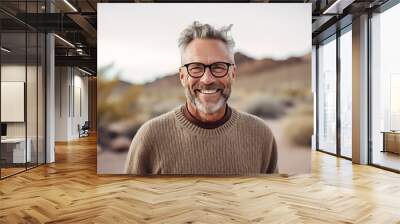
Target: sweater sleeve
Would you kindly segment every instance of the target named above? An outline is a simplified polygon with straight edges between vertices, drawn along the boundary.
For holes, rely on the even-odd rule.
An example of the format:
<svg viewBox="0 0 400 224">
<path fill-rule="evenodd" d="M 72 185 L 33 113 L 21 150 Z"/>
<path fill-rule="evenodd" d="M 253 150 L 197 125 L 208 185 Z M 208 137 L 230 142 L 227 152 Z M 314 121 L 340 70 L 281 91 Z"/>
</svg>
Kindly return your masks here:
<svg viewBox="0 0 400 224">
<path fill-rule="evenodd" d="M 155 161 L 152 161 L 153 157 L 151 151 L 152 151 L 150 142 L 149 141 L 149 131 L 148 124 L 144 123 L 139 129 L 135 135 L 130 145 L 129 150 L 125 164 L 124 173 L 128 174 L 141 175 L 146 175 L 151 174 L 151 164 Z"/>
<path fill-rule="evenodd" d="M 275 174 L 279 173 L 278 166 L 278 159 L 277 146 L 275 138 L 272 135 L 272 142 L 270 150 L 271 154 L 270 155 L 269 163 L 267 169 L 267 174 Z"/>
</svg>

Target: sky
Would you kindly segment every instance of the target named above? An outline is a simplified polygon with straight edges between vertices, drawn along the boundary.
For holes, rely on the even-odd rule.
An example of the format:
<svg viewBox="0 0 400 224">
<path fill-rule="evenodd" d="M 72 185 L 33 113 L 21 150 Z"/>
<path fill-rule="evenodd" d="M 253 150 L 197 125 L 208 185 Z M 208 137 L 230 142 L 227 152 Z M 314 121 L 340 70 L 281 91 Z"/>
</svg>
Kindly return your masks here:
<svg viewBox="0 0 400 224">
<path fill-rule="evenodd" d="M 120 79 L 128 82 L 140 84 L 151 81 L 159 77 L 177 72 L 180 65 L 180 54 L 177 43 L 180 32 L 196 20 L 202 23 L 207 23 L 217 28 L 233 24 L 231 34 L 236 44 L 235 49 L 257 59 L 266 58 L 283 59 L 293 56 L 300 56 L 311 52 L 311 3 L 292 3 L 288 4 L 280 3 L 128 3 L 98 3 L 98 21 L 97 25 L 98 33 L 98 70 L 107 65 L 114 64 L 107 74 L 99 74 L 106 78 L 110 78 L 117 73 Z"/>
</svg>

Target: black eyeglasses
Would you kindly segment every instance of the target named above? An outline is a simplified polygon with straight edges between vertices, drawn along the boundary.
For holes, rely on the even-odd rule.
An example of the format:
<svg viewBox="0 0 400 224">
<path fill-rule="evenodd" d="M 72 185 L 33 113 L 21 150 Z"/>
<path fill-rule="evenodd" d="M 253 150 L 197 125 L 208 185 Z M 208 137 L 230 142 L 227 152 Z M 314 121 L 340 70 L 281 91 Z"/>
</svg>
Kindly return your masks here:
<svg viewBox="0 0 400 224">
<path fill-rule="evenodd" d="M 207 65 L 197 62 L 192 62 L 194 63 L 189 63 L 182 66 L 182 67 L 186 67 L 188 74 L 193 78 L 199 78 L 203 76 L 207 67 L 209 67 L 211 73 L 214 77 L 219 78 L 226 76 L 228 73 L 230 66 L 234 65 L 234 64 L 226 62 L 217 62 Z"/>
</svg>

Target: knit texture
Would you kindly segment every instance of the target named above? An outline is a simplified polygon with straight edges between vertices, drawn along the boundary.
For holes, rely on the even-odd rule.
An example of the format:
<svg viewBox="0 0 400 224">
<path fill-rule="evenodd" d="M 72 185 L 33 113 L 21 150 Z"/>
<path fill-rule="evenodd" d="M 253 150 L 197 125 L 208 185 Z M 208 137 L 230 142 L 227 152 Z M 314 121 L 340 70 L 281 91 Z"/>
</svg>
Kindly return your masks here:
<svg viewBox="0 0 400 224">
<path fill-rule="evenodd" d="M 177 107 L 173 110 L 148 121 L 141 126 L 131 143 L 125 166 L 125 173 L 138 175 L 161 174 L 217 175 L 242 175 L 266 173 L 278 173 L 277 160 L 277 148 L 275 139 L 270 129 L 263 120 L 253 115 L 244 112 L 240 112 L 233 108 L 230 119 L 217 128 L 209 129 L 202 128 L 189 121 L 182 112 L 181 107 Z"/>
</svg>

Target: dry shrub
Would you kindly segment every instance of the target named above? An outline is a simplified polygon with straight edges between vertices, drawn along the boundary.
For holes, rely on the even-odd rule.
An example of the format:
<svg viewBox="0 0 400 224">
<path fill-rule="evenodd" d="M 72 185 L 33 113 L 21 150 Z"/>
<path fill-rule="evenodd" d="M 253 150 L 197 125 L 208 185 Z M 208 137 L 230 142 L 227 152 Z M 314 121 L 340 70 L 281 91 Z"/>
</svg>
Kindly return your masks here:
<svg viewBox="0 0 400 224">
<path fill-rule="evenodd" d="M 293 144 L 300 146 L 311 146 L 311 137 L 313 133 L 313 116 L 308 114 L 300 114 L 298 115 L 294 115 L 288 118 L 285 124 L 284 130 L 286 135 Z"/>
<path fill-rule="evenodd" d="M 295 116 L 304 115 L 314 116 L 313 115 L 313 105 L 311 101 L 310 103 L 306 103 L 298 104 L 291 113 L 292 114 Z"/>
<path fill-rule="evenodd" d="M 273 119 L 277 119 L 284 115 L 285 115 L 285 110 L 287 106 L 287 102 L 282 100 L 282 99 L 276 97 L 264 96 L 258 96 L 251 99 L 250 98 L 250 102 L 247 105 L 245 110 L 249 113 L 255 115 L 259 117 Z"/>
<path fill-rule="evenodd" d="M 116 95 L 114 94 L 118 89 L 118 84 L 119 80 L 98 80 L 98 100 L 97 111 L 100 125 L 105 125 L 111 122 L 119 121 L 120 120 L 134 117 L 137 112 L 137 100 L 139 97 L 143 88 L 142 86 L 138 85 L 131 85 L 121 92 Z"/>
<path fill-rule="evenodd" d="M 288 87 L 290 88 L 286 88 L 282 90 L 281 91 L 281 95 L 296 99 L 304 99 L 312 95 L 311 91 L 309 89 L 298 87 Z"/>
<path fill-rule="evenodd" d="M 185 103 L 178 100 L 172 99 L 168 100 L 161 100 L 157 102 L 155 102 L 151 108 L 151 111 L 149 112 L 151 117 L 155 117 L 161 115 L 170 111 L 174 109 L 183 103 Z"/>
</svg>

